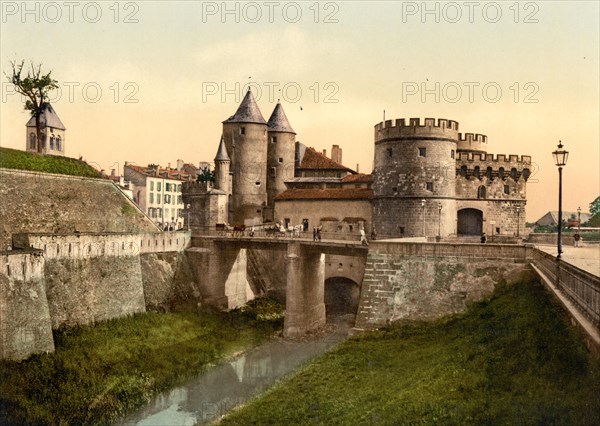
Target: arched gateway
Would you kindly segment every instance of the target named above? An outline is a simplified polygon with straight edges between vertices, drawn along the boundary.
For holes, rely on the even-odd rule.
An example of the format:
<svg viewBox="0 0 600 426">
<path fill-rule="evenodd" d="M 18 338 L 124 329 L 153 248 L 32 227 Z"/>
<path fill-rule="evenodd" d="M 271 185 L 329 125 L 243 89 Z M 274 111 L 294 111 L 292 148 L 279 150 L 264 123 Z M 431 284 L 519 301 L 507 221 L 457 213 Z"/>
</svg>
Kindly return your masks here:
<svg viewBox="0 0 600 426">
<path fill-rule="evenodd" d="M 480 210 L 472 208 L 465 208 L 458 211 L 458 219 L 457 230 L 459 235 L 480 235 L 483 231 L 483 212 Z"/>
</svg>

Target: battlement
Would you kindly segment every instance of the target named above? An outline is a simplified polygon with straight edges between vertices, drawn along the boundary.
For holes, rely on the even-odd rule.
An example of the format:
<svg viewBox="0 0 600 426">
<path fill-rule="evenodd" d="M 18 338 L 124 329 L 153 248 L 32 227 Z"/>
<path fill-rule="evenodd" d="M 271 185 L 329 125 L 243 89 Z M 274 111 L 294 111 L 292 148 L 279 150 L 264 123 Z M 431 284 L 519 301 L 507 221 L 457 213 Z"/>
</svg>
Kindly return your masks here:
<svg viewBox="0 0 600 426">
<path fill-rule="evenodd" d="M 487 135 L 468 133 L 459 133 L 458 135 L 459 139 L 459 143 L 461 142 L 474 143 L 472 142 L 483 143 L 487 143 Z"/>
<path fill-rule="evenodd" d="M 487 136 L 482 134 L 464 133 L 466 134 L 459 133 L 458 138 L 457 151 L 472 151 L 484 153 L 487 151 Z"/>
<path fill-rule="evenodd" d="M 490 162 L 499 163 L 516 164 L 520 163 L 525 164 L 531 164 L 531 156 L 527 155 L 521 155 L 489 154 L 485 153 L 463 152 L 458 152 L 456 158 L 458 162 Z"/>
<path fill-rule="evenodd" d="M 204 194 L 210 191 L 213 187 L 213 182 L 207 182 L 189 181 L 187 182 L 183 182 L 182 187 L 182 193 L 192 193 L 197 194 L 199 193 Z"/>
<path fill-rule="evenodd" d="M 433 118 L 425 118 L 422 123 L 421 118 L 411 118 L 407 120 L 405 119 L 387 120 L 376 124 L 374 128 L 375 132 L 375 142 L 388 139 L 409 139 L 412 137 L 426 137 L 450 139 L 457 140 L 459 123 L 455 121 L 441 118 L 437 119 Z"/>
</svg>

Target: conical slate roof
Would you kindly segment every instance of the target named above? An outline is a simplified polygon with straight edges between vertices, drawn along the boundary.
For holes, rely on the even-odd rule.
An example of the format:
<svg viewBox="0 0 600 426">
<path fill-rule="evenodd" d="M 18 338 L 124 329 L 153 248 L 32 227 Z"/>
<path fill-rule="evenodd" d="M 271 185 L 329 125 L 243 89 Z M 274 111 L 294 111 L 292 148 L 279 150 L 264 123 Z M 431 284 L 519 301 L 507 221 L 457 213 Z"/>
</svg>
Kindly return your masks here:
<svg viewBox="0 0 600 426">
<path fill-rule="evenodd" d="M 296 133 L 291 126 L 282 107 L 280 103 L 278 102 L 269 119 L 268 123 L 269 131 L 286 132 L 296 134 Z"/>
<path fill-rule="evenodd" d="M 267 124 L 263 117 L 259 109 L 251 90 L 248 90 L 244 98 L 238 108 L 235 114 L 223 122 L 232 123 L 250 123 Z"/>
<path fill-rule="evenodd" d="M 42 125 L 42 127 L 50 127 L 62 130 L 67 130 L 63 124 L 53 108 L 49 103 L 44 112 L 40 117 L 40 122 Z M 27 123 L 26 122 L 26 127 L 35 127 L 36 125 L 34 116 L 33 115 Z"/>
<path fill-rule="evenodd" d="M 224 138 L 222 135 L 219 145 L 218 150 L 216 156 L 214 160 L 217 161 L 230 161 L 225 145 Z"/>
</svg>

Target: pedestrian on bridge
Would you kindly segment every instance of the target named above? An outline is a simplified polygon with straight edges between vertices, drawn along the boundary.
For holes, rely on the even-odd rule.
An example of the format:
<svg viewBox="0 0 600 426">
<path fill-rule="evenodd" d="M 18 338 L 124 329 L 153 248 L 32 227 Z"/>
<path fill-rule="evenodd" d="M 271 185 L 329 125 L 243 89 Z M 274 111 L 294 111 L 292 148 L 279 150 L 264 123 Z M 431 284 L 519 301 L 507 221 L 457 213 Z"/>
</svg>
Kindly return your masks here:
<svg viewBox="0 0 600 426">
<path fill-rule="evenodd" d="M 367 240 L 366 237 L 364 229 L 361 228 L 360 231 L 360 241 L 362 245 L 366 245 L 367 246 L 369 245 Z"/>
</svg>

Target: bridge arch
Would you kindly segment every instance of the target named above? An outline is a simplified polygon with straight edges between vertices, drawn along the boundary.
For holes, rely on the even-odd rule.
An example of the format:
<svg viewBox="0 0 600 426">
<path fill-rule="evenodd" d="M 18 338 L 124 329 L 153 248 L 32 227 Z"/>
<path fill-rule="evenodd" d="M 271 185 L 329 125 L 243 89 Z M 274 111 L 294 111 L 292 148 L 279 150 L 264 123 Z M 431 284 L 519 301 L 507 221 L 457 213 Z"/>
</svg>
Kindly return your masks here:
<svg viewBox="0 0 600 426">
<path fill-rule="evenodd" d="M 357 314 L 360 297 L 360 285 L 351 279 L 343 276 L 335 276 L 326 279 L 324 285 L 324 295 L 326 312 L 327 316 L 336 316 L 348 314 Z"/>
</svg>

